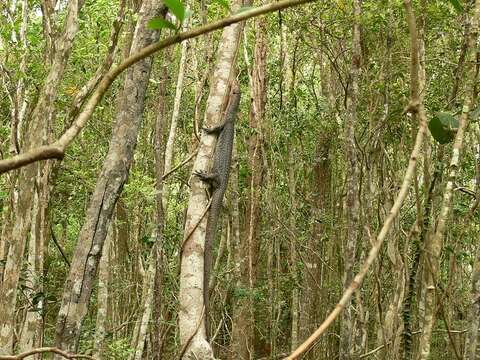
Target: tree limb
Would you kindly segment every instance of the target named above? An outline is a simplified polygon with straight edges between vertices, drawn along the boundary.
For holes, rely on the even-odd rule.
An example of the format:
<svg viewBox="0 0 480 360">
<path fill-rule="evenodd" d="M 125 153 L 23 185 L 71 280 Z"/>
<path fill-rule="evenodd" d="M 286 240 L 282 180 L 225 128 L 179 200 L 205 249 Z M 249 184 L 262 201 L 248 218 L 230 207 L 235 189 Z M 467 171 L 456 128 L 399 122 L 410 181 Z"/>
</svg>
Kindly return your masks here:
<svg viewBox="0 0 480 360">
<path fill-rule="evenodd" d="M 376 242 L 372 247 L 366 260 L 353 280 L 344 292 L 340 300 L 317 330 L 289 356 L 284 360 L 293 360 L 297 359 L 307 350 L 313 345 L 340 314 L 348 303 L 353 294 L 361 285 L 370 267 L 377 257 L 384 241 L 408 193 L 414 175 L 418 157 L 421 150 L 424 136 L 426 132 L 427 122 L 425 111 L 419 96 L 418 88 L 419 80 L 418 47 L 418 41 L 415 23 L 410 0 L 404 0 L 410 32 L 412 53 L 410 66 L 411 76 L 411 99 L 406 111 L 412 112 L 417 114 L 420 122 L 418 132 L 416 136 L 415 143 L 410 156 L 409 161 L 401 187 L 397 195 L 394 203 L 377 237 Z"/>
<path fill-rule="evenodd" d="M 45 353 L 53 353 L 58 354 L 62 356 L 67 359 L 86 359 L 95 360 L 95 358 L 88 355 L 72 354 L 59 349 L 55 347 L 43 347 L 34 349 L 21 353 L 17 355 L 0 355 L 0 360 L 20 360 L 25 358 L 34 354 Z"/>
<path fill-rule="evenodd" d="M 22 167 L 40 160 L 51 159 L 62 159 L 67 148 L 80 132 L 89 120 L 98 104 L 115 79 L 126 69 L 137 62 L 153 54 L 158 51 L 170 46 L 184 41 L 245 20 L 265 14 L 310 2 L 314 0 L 283 0 L 237 13 L 231 16 L 172 36 L 146 47 L 134 54 L 130 56 L 117 66 L 106 73 L 85 105 L 83 110 L 72 124 L 59 139 L 52 144 L 38 147 L 24 153 L 19 154 L 8 159 L 0 160 L 0 174 L 15 169 Z"/>
</svg>

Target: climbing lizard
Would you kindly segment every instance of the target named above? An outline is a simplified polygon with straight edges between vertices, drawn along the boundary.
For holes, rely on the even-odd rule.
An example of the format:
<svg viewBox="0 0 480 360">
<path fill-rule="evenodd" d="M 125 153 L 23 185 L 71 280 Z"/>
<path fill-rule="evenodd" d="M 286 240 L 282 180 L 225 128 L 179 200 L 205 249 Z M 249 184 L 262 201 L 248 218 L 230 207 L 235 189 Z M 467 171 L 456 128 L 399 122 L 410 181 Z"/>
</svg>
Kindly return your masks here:
<svg viewBox="0 0 480 360">
<path fill-rule="evenodd" d="M 224 122 L 211 128 L 202 128 L 206 134 L 212 134 L 218 136 L 214 153 L 212 169 L 209 173 L 203 172 L 197 172 L 194 174 L 210 186 L 210 191 L 211 199 L 207 222 L 205 237 L 204 264 L 204 294 L 205 316 L 207 317 L 210 272 L 212 267 L 213 253 L 213 245 L 215 238 L 216 230 L 222 207 L 223 198 L 227 187 L 230 169 L 234 135 L 234 123 L 240 99 L 240 90 L 236 81 L 232 86 Z"/>
</svg>

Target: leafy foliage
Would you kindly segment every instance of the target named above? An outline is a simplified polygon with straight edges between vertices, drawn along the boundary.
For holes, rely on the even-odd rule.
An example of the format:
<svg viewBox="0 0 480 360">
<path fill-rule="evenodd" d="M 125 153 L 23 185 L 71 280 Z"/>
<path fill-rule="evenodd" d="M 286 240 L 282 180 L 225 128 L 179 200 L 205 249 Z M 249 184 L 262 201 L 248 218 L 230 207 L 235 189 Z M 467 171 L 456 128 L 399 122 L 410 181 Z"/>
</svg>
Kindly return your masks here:
<svg viewBox="0 0 480 360">
<path fill-rule="evenodd" d="M 159 30 L 164 28 L 168 28 L 173 30 L 177 30 L 177 28 L 174 24 L 167 20 L 160 18 L 154 18 L 148 22 L 148 27 L 152 29 Z"/>
<path fill-rule="evenodd" d="M 437 142 L 441 144 L 445 144 L 450 142 L 454 139 L 456 131 L 458 127 L 458 120 L 452 115 L 448 113 L 444 112 L 438 112 L 429 122 L 428 126 L 431 133 L 434 138 Z"/>
<path fill-rule="evenodd" d="M 458 12 L 462 12 L 464 9 L 463 10 L 463 6 L 460 1 L 461 0 L 449 0 L 449 1 Z"/>
<path fill-rule="evenodd" d="M 180 22 L 181 23 L 185 20 L 185 16 L 186 12 L 185 13 L 185 8 L 181 1 L 177 0 L 163 0 L 165 5 L 167 6 L 172 13 Z"/>
</svg>

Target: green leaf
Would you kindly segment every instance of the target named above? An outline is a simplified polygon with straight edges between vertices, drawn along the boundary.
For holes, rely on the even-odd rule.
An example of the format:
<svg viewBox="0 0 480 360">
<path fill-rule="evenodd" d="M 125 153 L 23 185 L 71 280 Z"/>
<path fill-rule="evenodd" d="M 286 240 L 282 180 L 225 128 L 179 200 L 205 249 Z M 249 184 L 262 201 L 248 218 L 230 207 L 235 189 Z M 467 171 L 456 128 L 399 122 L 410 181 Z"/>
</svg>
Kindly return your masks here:
<svg viewBox="0 0 480 360">
<path fill-rule="evenodd" d="M 155 19 L 150 20 L 147 25 L 149 29 L 159 30 L 163 28 L 168 28 L 173 30 L 177 30 L 176 26 L 172 23 L 168 21 L 161 18 L 153 18 Z"/>
<path fill-rule="evenodd" d="M 458 120 L 452 115 L 448 113 L 442 112 L 438 112 L 429 122 L 428 127 L 433 137 L 437 142 L 441 144 L 445 144 L 453 141 L 456 132 L 458 128 Z"/>
<path fill-rule="evenodd" d="M 449 0 L 449 1 L 452 5 L 457 11 L 458 12 L 463 12 L 463 6 L 460 1 L 461 0 Z"/>
<path fill-rule="evenodd" d="M 180 22 L 183 22 L 185 18 L 185 8 L 181 2 L 182 1 L 176 0 L 164 0 L 164 3 L 170 10 Z"/>
</svg>

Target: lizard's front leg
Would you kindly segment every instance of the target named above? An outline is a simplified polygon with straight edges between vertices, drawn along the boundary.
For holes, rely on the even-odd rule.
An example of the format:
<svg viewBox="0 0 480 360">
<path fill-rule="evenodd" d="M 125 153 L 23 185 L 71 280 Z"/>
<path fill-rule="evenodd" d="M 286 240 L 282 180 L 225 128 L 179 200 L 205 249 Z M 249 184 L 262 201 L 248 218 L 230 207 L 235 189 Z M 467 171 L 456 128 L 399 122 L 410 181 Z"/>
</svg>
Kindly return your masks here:
<svg viewBox="0 0 480 360">
<path fill-rule="evenodd" d="M 202 127 L 202 129 L 206 134 L 211 134 L 218 135 L 223 129 L 225 125 L 225 122 L 224 122 L 220 124 L 212 127 L 210 127 L 212 128 Z"/>
<path fill-rule="evenodd" d="M 219 186 L 221 182 L 221 178 L 219 174 L 217 173 L 207 173 L 203 171 L 195 171 L 194 174 L 195 176 L 199 177 L 202 181 L 206 183 L 210 186 L 212 190 L 214 190 L 219 187 Z"/>
</svg>

